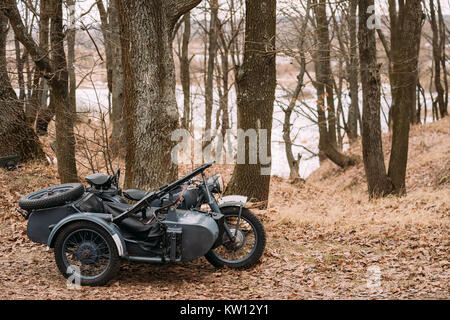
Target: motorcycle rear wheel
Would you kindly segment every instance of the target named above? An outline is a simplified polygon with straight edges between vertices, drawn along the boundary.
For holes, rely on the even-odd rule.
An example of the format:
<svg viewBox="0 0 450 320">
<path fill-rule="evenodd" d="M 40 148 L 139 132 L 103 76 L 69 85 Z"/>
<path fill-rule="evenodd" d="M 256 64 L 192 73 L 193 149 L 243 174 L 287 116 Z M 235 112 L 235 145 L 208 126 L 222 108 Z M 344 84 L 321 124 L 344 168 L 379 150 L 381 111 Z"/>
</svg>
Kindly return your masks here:
<svg viewBox="0 0 450 320">
<path fill-rule="evenodd" d="M 264 227 L 259 218 L 252 212 L 248 209 L 242 208 L 241 218 L 236 233 L 236 227 L 239 215 L 240 207 L 235 206 L 233 207 L 226 207 L 221 209 L 222 214 L 224 214 L 226 221 L 231 232 L 236 235 L 236 239 L 232 242 L 224 232 L 223 239 L 223 243 L 215 249 L 211 249 L 204 257 L 216 268 L 222 268 L 226 266 L 233 269 L 247 269 L 253 267 L 260 259 L 264 251 L 266 243 L 266 235 Z"/>
</svg>

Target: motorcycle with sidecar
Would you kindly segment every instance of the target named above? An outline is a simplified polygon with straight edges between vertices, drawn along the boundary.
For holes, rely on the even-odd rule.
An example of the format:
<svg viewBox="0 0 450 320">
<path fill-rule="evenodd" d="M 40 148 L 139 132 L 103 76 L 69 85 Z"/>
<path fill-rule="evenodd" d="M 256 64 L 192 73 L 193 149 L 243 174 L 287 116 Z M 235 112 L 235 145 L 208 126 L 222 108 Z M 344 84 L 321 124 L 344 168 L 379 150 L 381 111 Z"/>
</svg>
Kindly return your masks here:
<svg viewBox="0 0 450 320">
<path fill-rule="evenodd" d="M 90 175 L 85 178 L 90 187 L 85 187 L 79 183 L 69 183 L 39 190 L 24 196 L 19 200 L 20 212 L 27 220 L 27 236 L 34 242 L 46 244 L 48 250 L 53 247 L 55 261 L 60 272 L 67 278 L 72 277 L 82 285 L 103 285 L 113 278 L 119 269 L 121 260 L 156 263 L 184 261 L 190 261 L 204 256 L 213 266 L 239 269 L 250 268 L 258 262 L 263 253 L 266 242 L 265 230 L 261 220 L 251 211 L 246 196 L 232 196 L 218 197 L 224 191 L 223 178 L 219 175 L 213 175 L 208 180 L 204 171 L 214 163 L 210 162 L 199 167 L 182 178 L 151 192 L 136 189 L 120 190 L 119 185 L 119 169 L 113 176 L 99 173 Z"/>
</svg>

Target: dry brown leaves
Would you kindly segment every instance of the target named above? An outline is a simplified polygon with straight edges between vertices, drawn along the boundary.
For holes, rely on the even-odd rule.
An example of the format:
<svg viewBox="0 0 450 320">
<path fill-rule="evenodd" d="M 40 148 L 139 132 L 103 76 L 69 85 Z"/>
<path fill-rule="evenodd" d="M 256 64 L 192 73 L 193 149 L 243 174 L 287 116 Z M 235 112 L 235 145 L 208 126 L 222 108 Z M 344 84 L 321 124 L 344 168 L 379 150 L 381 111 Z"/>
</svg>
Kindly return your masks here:
<svg viewBox="0 0 450 320">
<path fill-rule="evenodd" d="M 450 184 L 439 184 L 441 174 L 449 169 L 450 149 L 449 140 L 450 119 L 412 129 L 408 168 L 408 195 L 402 198 L 389 197 L 368 202 L 362 164 L 344 171 L 326 163 L 302 185 L 294 186 L 282 179 L 273 176 L 269 209 L 257 212 L 267 228 L 268 238 L 266 251 L 260 263 L 252 270 L 238 271 L 228 269 L 216 270 L 203 258 L 193 262 L 161 265 L 124 263 L 118 276 L 108 286 L 97 288 L 67 289 L 65 280 L 58 272 L 51 252 L 46 252 L 45 247 L 31 242 L 26 238 L 26 223 L 14 211 L 18 198 L 23 194 L 56 183 L 56 171 L 53 167 L 31 164 L 17 171 L 9 172 L 0 170 L 0 266 L 0 298 L 7 299 L 325 299 L 411 299 L 450 299 L 449 226 Z M 231 176 L 232 167 L 216 167 L 214 172 L 223 171 L 226 179 Z M 352 153 L 360 153 L 360 145 L 352 146 Z M 379 280 L 373 282 L 373 268 L 378 272 Z M 389 137 L 385 136 L 384 147 L 389 150 Z M 180 175 L 191 168 L 181 168 Z"/>
</svg>

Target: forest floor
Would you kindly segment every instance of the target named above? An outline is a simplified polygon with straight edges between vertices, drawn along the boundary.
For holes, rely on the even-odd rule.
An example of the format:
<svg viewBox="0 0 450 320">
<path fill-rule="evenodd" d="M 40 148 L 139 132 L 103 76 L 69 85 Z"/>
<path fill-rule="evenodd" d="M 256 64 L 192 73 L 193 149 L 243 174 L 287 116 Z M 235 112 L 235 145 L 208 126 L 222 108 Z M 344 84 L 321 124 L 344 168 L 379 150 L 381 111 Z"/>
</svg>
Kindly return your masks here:
<svg viewBox="0 0 450 320">
<path fill-rule="evenodd" d="M 269 209 L 257 212 L 265 224 L 268 234 L 266 251 L 259 264 L 251 270 L 237 271 L 228 269 L 216 270 L 203 258 L 193 262 L 161 265 L 152 265 L 124 262 L 117 277 L 104 287 L 68 289 L 55 264 L 52 252 L 46 252 L 45 246 L 33 243 L 26 237 L 26 223 L 14 210 L 21 195 L 43 187 L 58 183 L 56 169 L 52 166 L 29 164 L 18 170 L 9 172 L 0 168 L 0 299 L 351 299 L 450 299 L 450 269 L 449 254 L 450 236 L 450 118 L 438 122 L 412 128 L 411 135 L 407 179 L 407 195 L 401 198 L 390 197 L 368 201 L 362 161 L 353 167 L 343 171 L 327 161 L 303 183 L 294 185 L 278 177 L 272 177 Z M 383 138 L 386 160 L 389 154 L 390 139 L 388 133 Z M 348 152 L 361 155 L 360 143 L 355 143 Z M 224 172 L 229 176 L 232 168 L 215 168 Z"/>
</svg>

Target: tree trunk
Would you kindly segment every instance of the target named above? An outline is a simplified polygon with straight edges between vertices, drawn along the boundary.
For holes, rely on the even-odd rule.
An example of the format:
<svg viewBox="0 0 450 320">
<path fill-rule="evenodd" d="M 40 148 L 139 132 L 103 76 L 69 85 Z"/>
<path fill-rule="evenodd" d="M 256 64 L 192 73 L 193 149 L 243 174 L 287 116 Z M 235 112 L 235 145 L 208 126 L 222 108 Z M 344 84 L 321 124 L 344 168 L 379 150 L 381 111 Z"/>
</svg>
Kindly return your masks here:
<svg viewBox="0 0 450 320">
<path fill-rule="evenodd" d="M 245 144 L 245 163 L 236 165 L 231 179 L 226 190 L 226 194 L 241 194 L 247 196 L 254 201 L 263 201 L 268 200 L 270 179 L 271 158 L 271 138 L 273 107 L 275 97 L 276 75 L 276 60 L 275 41 L 276 19 L 276 0 L 246 0 L 245 33 L 245 39 L 243 63 L 238 72 L 237 84 L 238 88 L 237 104 L 238 116 L 237 128 L 246 131 L 253 128 L 258 133 L 259 129 L 266 130 L 267 143 L 261 140 L 260 134 L 256 145 Z M 259 156 L 255 164 L 250 164 L 249 160 L 251 149 L 255 150 L 259 150 Z M 262 159 L 262 150 L 266 150 L 268 159 Z"/>
<path fill-rule="evenodd" d="M 104 40 L 108 88 L 112 98 L 111 100 L 112 108 L 110 116 L 112 124 L 111 141 L 110 145 L 112 153 L 120 156 L 126 148 L 126 135 L 125 131 L 126 123 L 123 109 L 124 99 L 124 79 L 122 63 L 122 51 L 120 41 L 120 32 L 117 7 L 114 1 L 109 2 L 108 10 L 105 9 L 102 0 L 97 0 L 96 4 L 99 11 L 101 23 L 101 28 Z"/>
<path fill-rule="evenodd" d="M 212 128 L 212 114 L 214 97 L 213 90 L 214 69 L 215 63 L 215 59 L 217 51 L 217 17 L 219 4 L 218 4 L 217 0 L 210 0 L 210 26 L 208 34 L 209 39 L 208 54 L 208 59 L 206 80 L 205 87 L 205 117 L 206 121 L 205 126 L 205 131 Z M 204 140 L 208 141 L 212 138 L 207 136 Z"/>
<path fill-rule="evenodd" d="M 37 115 L 36 124 L 36 130 L 38 134 L 42 135 L 46 135 L 49 122 L 51 121 L 54 116 L 54 110 L 53 106 L 49 105 L 47 107 L 48 95 L 48 82 L 46 78 L 42 76 L 40 86 L 40 94 L 39 105 L 38 110 L 36 110 Z M 39 45 L 45 53 L 49 50 L 49 25 L 50 21 L 49 10 L 49 1 L 40 1 L 40 10 L 39 33 Z"/>
<path fill-rule="evenodd" d="M 448 99 L 449 95 L 448 80 L 448 74 L 446 66 L 447 57 L 446 50 L 446 38 L 447 40 L 446 31 L 446 26 L 445 19 L 442 12 L 441 4 L 438 0 L 437 6 L 438 4 L 438 14 L 440 25 L 439 32 L 440 36 L 441 56 L 441 60 L 443 72 L 444 92 L 445 92 L 444 97 L 444 103 L 445 109 L 441 111 L 444 115 L 448 115 Z"/>
<path fill-rule="evenodd" d="M 21 58 L 20 42 L 19 42 L 16 37 L 14 43 L 15 41 L 16 60 L 16 64 L 18 79 L 17 79 L 19 87 L 19 99 L 22 101 L 26 100 L 25 99 L 25 86 L 23 70 L 24 67 L 22 57 Z M 28 116 L 27 113 L 26 116 Z"/>
<path fill-rule="evenodd" d="M 390 185 L 387 178 L 382 146 L 380 115 L 380 66 L 377 64 L 375 30 L 367 27 L 367 22 L 370 16 L 367 12 L 368 7 L 374 5 L 374 0 L 359 0 L 359 42 L 360 64 L 361 79 L 363 95 L 362 135 L 363 159 L 367 182 L 369 195 L 370 197 L 386 195 L 390 190 Z"/>
<path fill-rule="evenodd" d="M 317 84 L 320 88 L 318 94 L 318 100 L 323 101 L 322 105 L 327 112 L 326 121 L 328 125 L 327 134 L 328 143 L 335 147 L 337 146 L 336 131 L 336 123 L 334 99 L 333 81 L 333 77 L 331 69 L 331 62 L 330 58 L 331 56 L 330 41 L 327 16 L 326 11 L 326 0 L 320 0 L 315 4 L 314 9 L 316 20 L 316 29 L 318 45 L 317 56 L 317 61 L 316 61 L 318 69 L 316 75 Z"/>
<path fill-rule="evenodd" d="M 201 0 L 173 0 L 169 1 L 155 0 L 150 1 L 142 0 L 136 0 L 127 2 L 116 0 L 119 16 L 125 86 L 124 105 L 127 124 L 127 141 L 125 187 L 133 187 L 151 189 L 172 181 L 177 178 L 177 164 L 170 160 L 173 147 L 177 144 L 171 140 L 171 133 L 178 128 L 178 113 L 175 95 L 175 81 L 174 64 L 172 50 L 172 30 L 179 17 L 197 5 Z"/>
<path fill-rule="evenodd" d="M 347 123 L 348 131 L 348 135 L 350 142 L 354 142 L 358 136 L 357 123 L 359 116 L 359 100 L 358 93 L 359 89 L 358 82 L 358 68 L 357 45 L 357 21 L 356 17 L 357 13 L 357 0 L 351 0 L 350 3 L 349 31 L 350 43 L 350 64 L 348 70 L 348 75 L 350 96 L 351 102 L 348 113 L 348 119 Z"/>
<path fill-rule="evenodd" d="M 64 48 L 63 16 L 62 11 L 62 0 L 52 0 L 50 11 L 50 40 L 52 53 L 51 56 L 51 65 L 55 75 L 49 80 L 50 88 L 50 104 L 54 106 L 56 119 L 55 121 L 56 137 L 56 153 L 58 161 L 58 172 L 61 183 L 78 182 L 75 157 L 75 140 L 73 128 L 73 114 L 69 100 L 68 81 L 68 74 L 66 58 Z"/>
<path fill-rule="evenodd" d="M 36 66 L 47 79 L 51 89 L 51 104 L 55 108 L 56 118 L 55 126 L 56 128 L 56 154 L 58 161 L 58 171 L 61 183 L 78 181 L 75 160 L 75 143 L 72 120 L 72 114 L 70 110 L 68 98 L 68 76 L 67 67 L 64 49 L 64 40 L 62 12 L 62 0 L 54 0 L 50 1 L 49 12 L 51 23 L 51 30 L 50 34 L 51 44 L 51 59 L 49 59 L 47 52 L 38 46 L 30 35 L 26 31 L 14 0 L 6 0 L 2 10 L 9 17 L 16 36 L 22 44 L 27 50 L 34 61 Z"/>
<path fill-rule="evenodd" d="M 182 42 L 180 62 L 180 74 L 181 82 L 183 93 L 183 113 L 182 124 L 183 128 L 188 129 L 191 123 L 190 93 L 190 68 L 189 49 L 189 45 L 191 29 L 191 20 L 189 12 L 184 15 L 183 19 L 184 25 L 184 29 L 182 38 Z"/>
<path fill-rule="evenodd" d="M 292 96 L 291 102 L 289 104 L 287 108 L 283 110 L 284 114 L 283 131 L 283 138 L 285 145 L 285 150 L 288 163 L 290 171 L 290 179 L 294 180 L 300 178 L 299 172 L 299 168 L 301 156 L 299 153 L 296 159 L 292 151 L 292 141 L 290 137 L 291 129 L 291 124 L 290 120 L 291 116 L 296 104 L 297 99 L 303 87 L 303 81 L 304 75 L 306 68 L 306 64 L 303 53 L 302 55 L 302 62 L 301 69 L 297 77 L 297 85 Z"/>
<path fill-rule="evenodd" d="M 392 65 L 392 56 L 391 49 L 390 45 L 386 39 L 381 29 L 377 27 L 377 33 L 379 37 L 385 51 L 386 55 L 388 59 L 388 71 L 390 86 L 391 97 L 395 96 L 395 88 L 393 84 Z M 389 110 L 388 119 L 388 125 L 390 132 L 392 129 L 392 120 L 393 118 L 394 102 L 392 98 L 391 105 Z"/>
<path fill-rule="evenodd" d="M 7 72 L 6 49 L 6 41 L 8 30 L 7 26 L 8 21 L 5 15 L 0 10 L 0 136 L 3 137 L 0 147 L 0 157 L 5 156 L 18 155 L 22 161 L 33 159 L 45 159 L 39 140 L 31 126 L 26 123 L 25 115 L 22 104 L 19 100 L 12 86 Z"/>
<path fill-rule="evenodd" d="M 316 76 L 316 80 L 314 84 L 317 92 L 317 105 L 319 136 L 319 158 L 321 162 L 327 158 L 342 168 L 355 164 L 354 160 L 347 156 L 341 153 L 337 149 L 336 126 L 334 99 L 334 82 L 331 70 L 330 52 L 330 43 L 328 25 L 328 21 L 326 13 L 326 0 L 320 0 L 314 3 L 314 10 L 316 21 L 316 31 L 318 43 L 318 48 L 314 53 L 314 63 Z"/>
<path fill-rule="evenodd" d="M 69 15 L 68 19 L 70 20 L 69 27 L 67 31 L 67 52 L 68 56 L 67 60 L 69 79 L 69 101 L 70 109 L 73 115 L 74 120 L 76 116 L 76 76 L 74 64 L 75 62 L 75 43 L 76 37 L 75 14 L 75 0 L 66 0 L 69 8 Z"/>
<path fill-rule="evenodd" d="M 421 30 L 423 12 L 421 6 L 421 1 L 417 0 L 412 1 L 401 0 L 397 9 L 395 0 L 389 0 L 389 7 L 392 37 L 391 46 L 392 54 L 394 94 L 393 99 L 394 104 L 393 117 L 393 128 L 391 154 L 390 158 L 388 175 L 392 181 L 394 194 L 403 194 L 405 191 L 405 182 L 408 151 L 411 110 L 411 105 L 415 103 L 415 93 L 417 82 L 418 54 L 417 45 Z"/>
<path fill-rule="evenodd" d="M 435 88 L 437 92 L 437 102 L 441 118 L 447 115 L 447 106 L 445 105 L 444 94 L 444 89 L 441 82 L 441 51 L 440 38 L 437 21 L 436 20 L 436 12 L 434 2 L 434 0 L 430 0 L 430 11 L 432 35 L 433 58 L 435 62 L 434 65 L 435 68 L 434 73 L 434 78 Z"/>
</svg>

